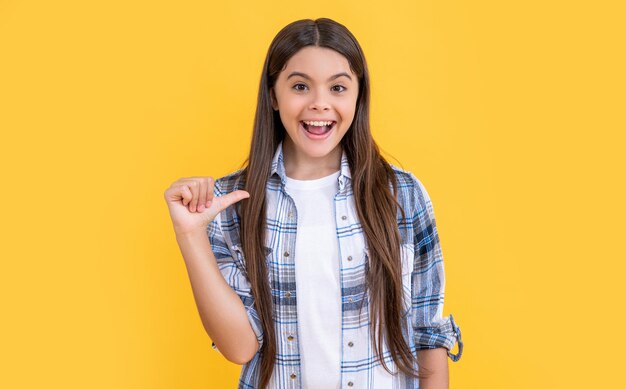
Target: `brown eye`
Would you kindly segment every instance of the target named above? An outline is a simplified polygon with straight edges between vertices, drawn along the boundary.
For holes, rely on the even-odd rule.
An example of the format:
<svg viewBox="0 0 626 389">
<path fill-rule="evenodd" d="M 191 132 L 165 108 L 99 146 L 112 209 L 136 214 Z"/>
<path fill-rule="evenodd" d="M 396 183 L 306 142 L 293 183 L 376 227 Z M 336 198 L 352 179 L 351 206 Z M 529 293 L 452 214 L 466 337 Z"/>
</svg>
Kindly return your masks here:
<svg viewBox="0 0 626 389">
<path fill-rule="evenodd" d="M 338 92 L 342 92 L 348 89 L 341 85 L 336 85 L 332 87 L 334 91 Z M 335 88 L 342 88 L 344 89 L 339 89 L 339 90 Z"/>
<path fill-rule="evenodd" d="M 300 83 L 293 85 L 293 89 L 297 90 L 298 91 L 302 91 L 306 90 L 306 85 Z"/>
</svg>

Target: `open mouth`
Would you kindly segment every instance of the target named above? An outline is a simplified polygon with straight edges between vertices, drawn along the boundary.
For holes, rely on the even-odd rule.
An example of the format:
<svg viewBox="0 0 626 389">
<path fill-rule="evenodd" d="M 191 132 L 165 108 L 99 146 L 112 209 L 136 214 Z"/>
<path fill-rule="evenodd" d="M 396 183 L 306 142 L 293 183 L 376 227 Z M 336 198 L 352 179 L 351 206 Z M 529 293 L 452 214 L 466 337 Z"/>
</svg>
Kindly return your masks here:
<svg viewBox="0 0 626 389">
<path fill-rule="evenodd" d="M 333 129 L 336 124 L 336 121 L 313 122 L 313 123 L 309 122 L 309 124 L 305 123 L 304 121 L 300 121 L 303 128 L 310 134 L 319 136 L 327 133 Z"/>
</svg>

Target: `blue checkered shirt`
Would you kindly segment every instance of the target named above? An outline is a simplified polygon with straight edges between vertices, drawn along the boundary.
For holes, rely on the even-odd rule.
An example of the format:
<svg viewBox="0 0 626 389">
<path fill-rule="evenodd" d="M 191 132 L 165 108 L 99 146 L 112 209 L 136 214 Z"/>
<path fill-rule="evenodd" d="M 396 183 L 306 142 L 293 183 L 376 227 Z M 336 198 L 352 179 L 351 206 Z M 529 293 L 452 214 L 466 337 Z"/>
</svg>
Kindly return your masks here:
<svg viewBox="0 0 626 389">
<path fill-rule="evenodd" d="M 404 291 L 404 338 L 412 351 L 443 347 L 454 362 L 461 357 L 463 346 L 461 333 L 452 316 L 443 317 L 445 277 L 442 253 L 431 201 L 423 185 L 413 174 L 392 165 L 398 184 L 398 199 L 405 212 L 406 219 L 398 211 L 398 224 L 401 237 L 402 276 Z M 277 342 L 276 362 L 269 388 L 301 388 L 301 358 L 298 345 L 297 300 L 294 258 L 297 228 L 297 214 L 295 204 L 285 190 L 285 171 L 281 142 L 275 153 L 266 189 L 267 228 L 265 249 L 274 308 L 274 325 Z M 342 155 L 338 186 L 339 190 L 334 199 L 336 230 L 339 245 L 342 304 L 342 344 L 371 331 L 367 303 L 365 264 L 368 259 L 367 243 L 356 213 L 348 161 L 344 151 Z M 220 269 L 227 282 L 241 298 L 260 346 L 263 342 L 263 332 L 245 269 L 245 259 L 241 246 L 238 217 L 233 205 L 219 214 L 207 227 L 210 243 Z M 373 369 L 380 364 L 370 343 L 357 347 L 341 346 L 341 388 L 379 388 L 374 381 Z M 258 388 L 260 365 L 260 351 L 241 370 L 239 388 Z M 215 181 L 215 195 L 220 196 L 238 189 L 245 189 L 240 170 Z M 393 388 L 419 388 L 418 380 L 398 372 L 393 378 Z M 385 344 L 383 355 L 386 364 L 393 372 L 397 369 Z M 452 354 L 451 350 L 458 341 L 458 354 Z M 362 302 L 364 309 L 359 309 Z"/>
</svg>

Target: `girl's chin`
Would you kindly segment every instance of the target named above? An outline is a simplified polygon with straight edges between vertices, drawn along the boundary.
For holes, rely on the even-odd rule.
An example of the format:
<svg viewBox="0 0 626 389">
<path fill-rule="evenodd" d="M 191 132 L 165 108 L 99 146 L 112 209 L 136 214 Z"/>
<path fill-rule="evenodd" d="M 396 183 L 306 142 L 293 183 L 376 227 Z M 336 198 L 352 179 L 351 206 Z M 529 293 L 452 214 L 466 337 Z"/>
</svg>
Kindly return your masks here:
<svg viewBox="0 0 626 389">
<path fill-rule="evenodd" d="M 325 158 L 331 155 L 336 150 L 339 145 L 335 144 L 325 143 L 327 144 L 311 145 L 309 144 L 296 146 L 296 153 L 307 157 L 305 158 L 318 159 Z"/>
<path fill-rule="evenodd" d="M 290 134 L 288 133 L 283 144 L 283 151 L 289 154 L 303 157 L 306 159 L 317 159 L 326 158 L 334 152 L 339 153 L 336 148 L 340 148 L 340 139 L 336 139 L 335 128 L 330 131 L 328 137 L 322 140 L 317 140 L 311 139 L 304 134 L 305 130 L 301 128 L 302 131 L 295 134 Z"/>
</svg>

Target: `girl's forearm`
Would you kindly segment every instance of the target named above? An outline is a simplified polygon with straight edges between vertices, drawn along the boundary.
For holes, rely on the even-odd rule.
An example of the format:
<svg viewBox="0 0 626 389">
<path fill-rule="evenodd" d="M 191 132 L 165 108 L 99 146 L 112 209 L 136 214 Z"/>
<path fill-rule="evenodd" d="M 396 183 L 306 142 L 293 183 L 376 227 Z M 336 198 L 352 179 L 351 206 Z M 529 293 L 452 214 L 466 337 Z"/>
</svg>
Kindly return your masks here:
<svg viewBox="0 0 626 389">
<path fill-rule="evenodd" d="M 258 341 L 249 321 L 242 301 L 222 276 L 211 248 L 208 237 L 203 230 L 197 233 L 183 234 L 177 234 L 176 238 L 186 265 L 196 304 L 205 330 L 222 354 L 230 361 L 239 364 L 247 363 L 254 356 L 258 349 Z"/>
<path fill-rule="evenodd" d="M 430 349 L 418 350 L 417 353 L 418 364 L 420 368 L 420 374 L 423 374 L 428 377 L 424 379 L 420 379 L 419 384 L 420 389 L 448 389 L 449 387 L 448 357 L 446 348 L 437 348 L 435 349 Z"/>
</svg>

